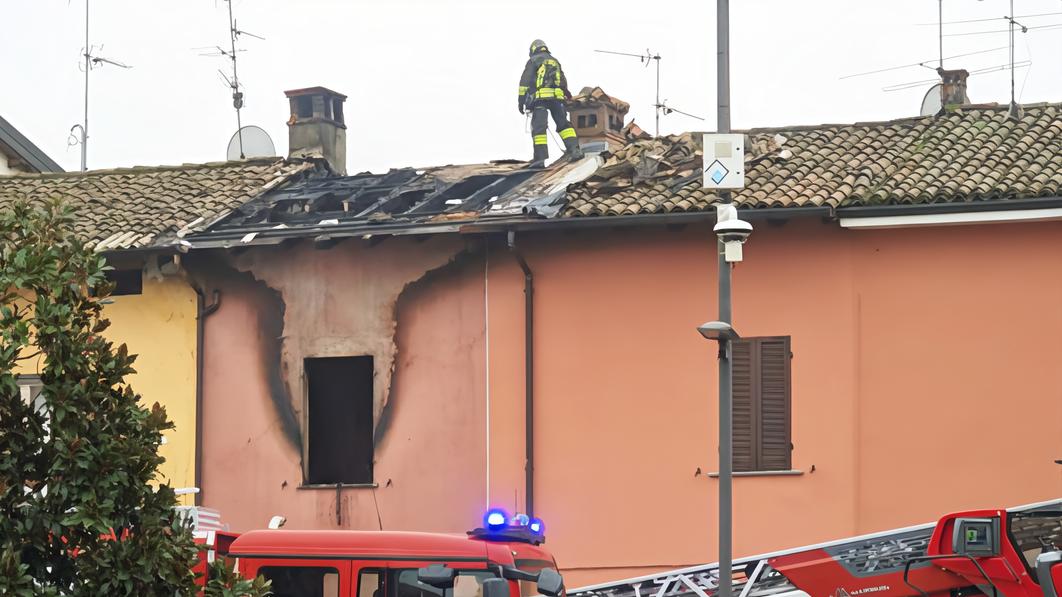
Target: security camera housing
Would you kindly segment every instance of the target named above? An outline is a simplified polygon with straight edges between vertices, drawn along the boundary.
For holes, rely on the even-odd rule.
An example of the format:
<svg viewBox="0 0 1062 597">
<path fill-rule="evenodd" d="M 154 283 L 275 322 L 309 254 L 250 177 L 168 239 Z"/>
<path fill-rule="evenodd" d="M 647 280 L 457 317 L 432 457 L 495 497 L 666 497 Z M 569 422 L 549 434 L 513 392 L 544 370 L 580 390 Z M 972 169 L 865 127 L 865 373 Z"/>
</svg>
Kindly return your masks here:
<svg viewBox="0 0 1062 597">
<path fill-rule="evenodd" d="M 738 219 L 731 219 L 718 222 L 713 229 L 723 242 L 744 242 L 751 234 L 753 230 L 751 223 Z"/>
</svg>

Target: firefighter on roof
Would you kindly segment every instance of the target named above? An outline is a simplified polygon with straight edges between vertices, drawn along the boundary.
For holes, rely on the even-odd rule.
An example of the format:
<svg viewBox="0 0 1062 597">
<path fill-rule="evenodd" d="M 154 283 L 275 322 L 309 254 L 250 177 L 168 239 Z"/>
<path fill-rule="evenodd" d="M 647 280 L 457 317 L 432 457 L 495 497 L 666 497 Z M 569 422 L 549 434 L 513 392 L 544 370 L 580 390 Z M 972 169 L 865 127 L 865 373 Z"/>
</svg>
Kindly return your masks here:
<svg viewBox="0 0 1062 597">
<path fill-rule="evenodd" d="M 569 121 L 564 101 L 571 98 L 565 75 L 559 61 L 551 55 L 545 43 L 541 40 L 535 40 L 530 47 L 530 57 L 525 66 L 518 89 L 518 105 L 522 115 L 526 110 L 532 110 L 531 127 L 534 146 L 533 165 L 542 166 L 548 157 L 548 138 L 547 134 L 548 118 L 551 114 L 557 130 L 566 147 L 566 155 L 572 159 L 578 159 L 582 157 L 575 130 Z"/>
</svg>

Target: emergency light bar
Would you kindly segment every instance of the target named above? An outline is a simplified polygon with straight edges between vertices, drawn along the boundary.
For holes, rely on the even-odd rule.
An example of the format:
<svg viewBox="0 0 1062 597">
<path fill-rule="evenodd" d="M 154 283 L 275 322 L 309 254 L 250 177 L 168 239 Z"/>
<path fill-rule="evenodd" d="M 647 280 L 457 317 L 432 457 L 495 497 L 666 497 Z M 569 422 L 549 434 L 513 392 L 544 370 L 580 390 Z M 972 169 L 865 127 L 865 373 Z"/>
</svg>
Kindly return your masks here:
<svg viewBox="0 0 1062 597">
<path fill-rule="evenodd" d="M 483 527 L 472 530 L 468 534 L 474 538 L 492 541 L 513 541 L 530 543 L 536 545 L 544 543 L 544 524 L 541 519 L 518 513 L 510 517 L 505 510 L 494 508 L 485 513 L 483 521 Z"/>
</svg>

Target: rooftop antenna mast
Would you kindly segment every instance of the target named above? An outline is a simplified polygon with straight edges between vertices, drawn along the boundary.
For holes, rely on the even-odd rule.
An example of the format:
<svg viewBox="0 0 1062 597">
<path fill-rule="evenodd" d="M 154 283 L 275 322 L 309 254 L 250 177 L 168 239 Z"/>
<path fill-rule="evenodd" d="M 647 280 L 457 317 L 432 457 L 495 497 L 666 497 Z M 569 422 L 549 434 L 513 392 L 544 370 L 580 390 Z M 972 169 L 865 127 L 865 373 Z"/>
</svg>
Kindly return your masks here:
<svg viewBox="0 0 1062 597">
<path fill-rule="evenodd" d="M 1010 77 L 1010 104 L 1008 110 L 1008 116 L 1015 120 L 1021 118 L 1021 111 L 1016 101 L 1015 90 L 1015 25 L 1020 26 L 1023 33 L 1027 33 L 1028 28 L 1015 21 L 1014 0 L 1009 1 L 1010 10 L 1007 19 L 1009 27 Z"/>
<path fill-rule="evenodd" d="M 242 34 L 264 41 L 265 38 L 243 30 L 239 29 L 233 14 L 232 0 L 224 0 L 228 5 L 228 17 L 230 44 L 230 49 L 226 50 L 219 46 L 214 46 L 212 52 L 201 54 L 207 56 L 224 56 L 229 58 L 231 63 L 231 78 L 219 69 L 220 76 L 232 92 L 233 106 L 236 112 L 237 122 L 237 137 L 239 149 L 240 159 L 246 159 L 243 141 L 241 110 L 243 106 L 243 94 L 238 76 L 237 63 L 237 53 L 245 51 L 236 47 L 237 40 Z M 197 48 L 201 49 L 211 49 L 209 48 Z"/>
<path fill-rule="evenodd" d="M 89 74 L 92 69 L 107 64 L 125 69 L 132 68 L 130 66 L 95 54 L 96 48 L 90 44 L 89 27 L 89 0 L 85 0 L 85 44 L 82 56 L 84 60 L 82 68 L 85 76 L 84 91 L 84 110 L 82 123 L 73 125 L 70 130 L 70 145 L 81 144 L 80 171 L 87 171 L 87 151 L 88 129 L 89 99 Z"/>
<path fill-rule="evenodd" d="M 660 62 L 662 57 L 658 54 L 654 53 L 647 49 L 644 54 L 639 54 L 602 50 L 596 50 L 594 52 L 623 56 L 638 58 L 647 68 L 651 61 L 655 61 L 656 72 L 655 102 L 653 105 L 655 112 L 655 134 L 658 138 L 660 134 L 660 118 L 661 114 L 666 115 L 673 113 L 677 113 L 701 120 L 704 120 L 700 117 L 665 105 L 667 100 L 661 101 L 660 96 Z"/>
</svg>

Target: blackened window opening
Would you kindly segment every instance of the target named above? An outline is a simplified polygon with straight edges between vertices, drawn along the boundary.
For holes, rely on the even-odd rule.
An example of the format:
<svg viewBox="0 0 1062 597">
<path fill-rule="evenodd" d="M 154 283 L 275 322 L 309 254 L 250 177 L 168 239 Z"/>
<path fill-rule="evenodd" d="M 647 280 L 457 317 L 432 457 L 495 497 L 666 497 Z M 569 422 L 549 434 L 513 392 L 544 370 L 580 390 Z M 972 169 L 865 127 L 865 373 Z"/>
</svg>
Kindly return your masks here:
<svg viewBox="0 0 1062 597">
<path fill-rule="evenodd" d="M 373 482 L 373 358 L 369 356 L 313 358 L 304 360 L 308 389 L 308 449 L 307 484 L 368 484 Z"/>
<path fill-rule="evenodd" d="M 143 285 L 141 269 L 132 269 L 128 270 L 109 270 L 105 275 L 108 280 L 116 285 L 111 294 L 112 296 L 133 295 L 137 295 L 142 294 Z"/>
</svg>

